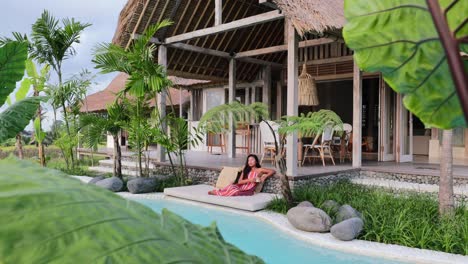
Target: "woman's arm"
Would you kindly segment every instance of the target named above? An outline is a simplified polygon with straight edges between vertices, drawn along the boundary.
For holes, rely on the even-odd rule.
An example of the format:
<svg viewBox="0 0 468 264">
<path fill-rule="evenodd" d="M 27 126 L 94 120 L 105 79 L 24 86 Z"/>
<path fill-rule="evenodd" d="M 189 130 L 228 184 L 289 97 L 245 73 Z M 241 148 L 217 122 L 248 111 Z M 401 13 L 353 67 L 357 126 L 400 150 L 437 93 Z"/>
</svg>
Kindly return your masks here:
<svg viewBox="0 0 468 264">
<path fill-rule="evenodd" d="M 276 172 L 275 170 L 266 168 L 261 168 L 260 174 L 261 173 L 262 173 L 261 180 L 261 181 L 265 181 L 266 179 L 267 178 L 275 174 Z"/>
</svg>

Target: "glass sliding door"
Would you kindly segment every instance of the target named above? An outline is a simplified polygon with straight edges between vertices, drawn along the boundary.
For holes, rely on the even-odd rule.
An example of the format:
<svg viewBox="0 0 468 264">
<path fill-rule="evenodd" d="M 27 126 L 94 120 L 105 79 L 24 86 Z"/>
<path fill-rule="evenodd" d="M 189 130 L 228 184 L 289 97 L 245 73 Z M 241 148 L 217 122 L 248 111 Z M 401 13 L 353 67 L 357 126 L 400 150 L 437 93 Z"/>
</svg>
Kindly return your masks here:
<svg viewBox="0 0 468 264">
<path fill-rule="evenodd" d="M 380 120 L 379 124 L 380 128 L 379 145 L 379 161 L 395 161 L 395 132 L 396 106 L 396 93 L 388 87 L 382 79 L 380 86 Z"/>
<path fill-rule="evenodd" d="M 403 102 L 403 98 L 401 94 L 397 94 L 397 145 L 396 149 L 397 153 L 397 162 L 409 162 L 413 161 L 413 127 L 412 114 L 404 107 Z"/>
</svg>

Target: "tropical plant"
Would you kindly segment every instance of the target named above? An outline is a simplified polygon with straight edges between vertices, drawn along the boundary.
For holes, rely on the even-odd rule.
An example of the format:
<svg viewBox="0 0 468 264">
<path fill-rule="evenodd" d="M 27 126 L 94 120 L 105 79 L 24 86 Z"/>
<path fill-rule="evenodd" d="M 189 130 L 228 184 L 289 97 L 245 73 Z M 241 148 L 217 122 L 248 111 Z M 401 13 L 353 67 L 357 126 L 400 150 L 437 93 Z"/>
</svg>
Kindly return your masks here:
<svg viewBox="0 0 468 264">
<path fill-rule="evenodd" d="M 34 91 L 33 96 L 39 96 L 41 92 L 45 91 L 45 85 L 49 77 L 49 72 L 50 68 L 47 64 L 38 72 L 34 63 L 30 58 L 26 62 L 26 71 Z M 34 129 L 35 135 L 38 145 L 38 154 L 40 163 L 42 166 L 46 166 L 46 162 L 43 141 L 45 138 L 45 134 L 42 128 L 42 109 L 40 105 L 36 114 L 36 120 L 34 124 Z"/>
<path fill-rule="evenodd" d="M 156 32 L 162 28 L 172 25 L 172 21 L 164 20 L 151 26 L 142 35 L 135 39 L 133 43 L 128 49 L 115 45 L 111 43 L 103 44 L 97 47 L 93 61 L 96 65 L 96 68 L 100 69 L 102 73 L 121 72 L 127 73 L 129 77 L 121 94 L 125 96 L 128 95 L 135 97 L 135 103 L 138 105 L 145 104 L 152 96 L 158 103 L 157 95 L 169 87 L 171 83 L 167 76 L 165 67 L 156 63 L 154 56 L 157 50 L 157 45 L 151 41 Z M 138 163 L 140 174 L 143 174 L 141 155 L 145 145 L 144 140 L 148 143 L 148 139 L 151 138 L 149 131 L 143 129 L 148 125 L 142 115 L 145 114 L 141 107 L 137 107 L 135 112 L 138 116 L 134 116 L 129 124 L 129 136 L 136 140 L 134 143 L 137 149 Z M 164 123 L 160 123 L 160 128 L 163 132 L 158 134 L 166 134 L 166 127 Z M 154 113 L 161 121 L 162 119 L 157 107 L 154 107 Z M 169 156 L 170 162 L 173 164 L 170 154 Z"/>
<path fill-rule="evenodd" d="M 181 263 L 185 262 L 200 263 L 264 263 L 257 257 L 248 255 L 229 243 L 225 242 L 215 224 L 207 227 L 192 224 L 181 217 L 165 209 L 159 214 L 144 206 L 133 201 L 126 200 L 100 188 L 93 186 L 86 186 L 62 173 L 37 166 L 33 164 L 12 159 L 0 160 L 0 166 L 5 170 L 1 173 L 4 178 L 0 188 L 0 215 L 0 250 L 3 263 L 30 263 L 47 262 L 70 263 L 90 263 L 94 262 L 111 263 Z M 21 250 L 13 250 L 11 245 L 21 245 Z"/>
<path fill-rule="evenodd" d="M 4 104 L 9 95 L 16 87 L 16 82 L 23 78 L 25 66 L 25 62 L 27 58 L 27 42 L 9 41 L 0 47 L 0 104 Z M 14 137 L 25 128 L 33 117 L 40 103 L 43 98 L 37 97 L 35 98 L 26 98 L 17 102 L 16 102 L 0 114 L 0 143 L 10 138 Z"/>
<path fill-rule="evenodd" d="M 228 131 L 231 122 L 249 122 L 253 119 L 257 122 L 266 121 L 269 116 L 268 107 L 262 103 L 254 103 L 247 106 L 235 101 L 231 103 L 217 106 L 207 111 L 200 119 L 199 128 L 203 131 L 215 133 L 220 133 Z M 343 123 L 337 114 L 330 110 L 321 110 L 317 112 L 311 112 L 306 115 L 302 115 L 298 117 L 290 116 L 284 116 L 278 122 L 280 126 L 279 131 L 283 136 L 293 133 L 299 133 L 305 137 L 321 133 L 326 125 L 339 126 Z M 275 139 L 275 161 L 276 167 L 280 172 L 282 194 L 288 204 L 292 205 L 293 199 L 286 173 L 287 168 L 284 154 L 284 145 L 285 141 L 282 139 L 278 142 L 275 136 L 272 137 Z M 265 122 L 269 127 L 272 134 L 275 135 L 275 132 L 268 122 Z"/>
<path fill-rule="evenodd" d="M 119 134 L 126 125 L 128 121 L 127 109 L 127 105 L 118 101 L 117 101 L 107 107 L 107 114 L 103 115 L 97 114 L 86 114 L 80 116 L 80 130 L 83 134 L 83 140 L 86 146 L 92 149 L 96 149 L 101 140 L 102 136 L 108 133 L 112 134 L 114 145 L 114 158 L 113 175 L 117 177 L 122 178 L 121 150 L 119 140 Z"/>
<path fill-rule="evenodd" d="M 404 95 L 404 105 L 413 113 L 427 126 L 449 129 L 467 126 L 468 112 L 468 61 L 462 61 L 461 52 L 468 53 L 468 36 L 467 17 L 468 1 L 436 0 L 406 0 L 398 1 L 384 0 L 376 2 L 371 2 L 364 0 L 345 0 L 345 15 L 348 22 L 344 27 L 343 35 L 347 45 L 354 50 L 354 59 L 362 70 L 370 72 L 381 72 L 385 80 L 395 91 Z M 440 180 L 441 184 L 447 184 L 451 186 L 441 186 L 441 190 L 454 190 L 452 181 Z M 441 171 L 441 178 L 452 177 L 447 174 L 451 169 Z M 445 206 L 440 204 L 441 212 L 447 211 Z M 444 158 L 449 153 L 443 153 Z"/>
<path fill-rule="evenodd" d="M 32 26 L 32 32 L 31 36 L 32 42 L 32 47 L 31 56 L 40 63 L 46 63 L 51 66 L 58 76 L 58 90 L 63 89 L 62 68 L 63 61 L 76 54 L 73 44 L 80 42 L 80 35 L 84 29 L 90 26 L 92 24 L 81 23 L 73 19 L 62 19 L 62 25 L 59 25 L 59 20 L 55 19 L 46 9 Z M 68 110 L 65 105 L 67 98 L 63 95 L 68 95 L 62 91 L 59 102 L 63 112 L 66 129 L 69 138 L 73 137 L 70 128 L 68 117 Z M 74 161 L 73 148 L 69 149 L 67 154 L 71 159 L 71 166 L 74 167 Z"/>
</svg>

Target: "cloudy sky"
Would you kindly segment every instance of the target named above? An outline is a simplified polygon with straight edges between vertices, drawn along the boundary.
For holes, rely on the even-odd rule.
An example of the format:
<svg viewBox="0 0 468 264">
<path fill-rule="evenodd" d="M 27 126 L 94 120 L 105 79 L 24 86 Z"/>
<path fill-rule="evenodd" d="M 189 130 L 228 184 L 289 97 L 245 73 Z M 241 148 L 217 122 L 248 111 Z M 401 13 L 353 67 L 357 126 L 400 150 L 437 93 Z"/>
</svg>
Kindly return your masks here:
<svg viewBox="0 0 468 264">
<path fill-rule="evenodd" d="M 75 46 L 77 53 L 75 57 L 71 58 L 64 62 L 63 67 L 64 77 L 66 78 L 80 71 L 85 68 L 93 72 L 98 73 L 91 61 L 93 48 L 99 43 L 111 41 L 116 28 L 118 18 L 120 11 L 128 0 L 2 0 L 2 7 L 0 10 L 1 23 L 0 24 L 0 36 L 11 36 L 11 32 L 15 31 L 28 34 L 28 36 L 31 32 L 31 26 L 41 14 L 45 10 L 49 10 L 54 17 L 59 18 L 72 17 L 81 22 L 91 23 L 92 25 L 85 30 L 81 37 L 81 43 Z M 106 75 L 98 74 L 95 80 L 96 84 L 90 89 L 89 93 L 93 93 L 105 88 L 116 74 L 108 74 Z M 53 83 L 56 79 L 55 73 L 51 73 L 51 80 Z M 51 124 L 50 115 L 46 123 Z"/>
</svg>

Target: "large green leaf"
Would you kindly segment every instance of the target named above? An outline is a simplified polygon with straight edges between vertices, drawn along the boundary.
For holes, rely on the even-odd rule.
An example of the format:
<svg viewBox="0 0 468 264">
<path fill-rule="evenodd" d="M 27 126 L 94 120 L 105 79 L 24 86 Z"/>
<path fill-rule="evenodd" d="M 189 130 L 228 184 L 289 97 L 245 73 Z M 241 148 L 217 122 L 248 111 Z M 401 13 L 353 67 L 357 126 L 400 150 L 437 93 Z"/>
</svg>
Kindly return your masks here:
<svg viewBox="0 0 468 264">
<path fill-rule="evenodd" d="M 16 87 L 16 82 L 22 79 L 24 74 L 25 66 L 25 62 L 28 55 L 27 46 L 27 42 L 20 42 L 12 41 L 7 43 L 2 47 L 0 47 L 0 106 L 4 103 L 8 96 Z"/>
<path fill-rule="evenodd" d="M 361 69 L 368 72 L 382 72 L 384 79 L 396 92 L 404 94 L 404 105 L 427 125 L 446 129 L 467 125 L 460 104 L 449 70 L 444 50 L 433 22 L 425 0 L 381 0 L 377 1 L 359 0 L 345 0 L 345 15 L 348 22 L 344 28 L 343 35 L 348 46 L 354 50 L 354 58 Z M 459 1 L 447 14 L 450 28 L 454 31 L 468 16 L 468 1 Z M 458 32 L 457 37 L 468 36 L 468 25 L 466 25 Z M 441 6 L 446 8 L 453 0 L 439 0 Z M 468 44 L 461 44 L 461 50 L 467 52 Z M 465 61 L 465 69 L 468 73 L 468 62 Z"/>
<path fill-rule="evenodd" d="M 18 101 L 24 99 L 27 95 L 30 90 L 32 82 L 31 83 L 31 79 L 27 78 L 24 78 L 21 83 L 19 88 L 16 92 L 16 101 Z"/>
<path fill-rule="evenodd" d="M 93 185 L 85 185 L 58 172 L 49 170 L 23 161 L 10 159 L 0 161 L 2 183 L 0 187 L 0 260 L 4 263 L 214 263 L 263 263 L 259 258 L 244 254 L 240 250 L 224 241 L 215 226 L 206 228 L 193 224 L 166 210 L 160 215 L 140 204 L 123 199 L 112 193 Z"/>
<path fill-rule="evenodd" d="M 40 97 L 35 97 L 31 98 L 27 98 L 17 102 L 10 106 L 4 111 L 0 115 L 0 143 L 8 139 L 14 137 L 18 133 L 24 130 L 36 113 L 37 110 L 40 103 L 44 98 Z"/>
</svg>

